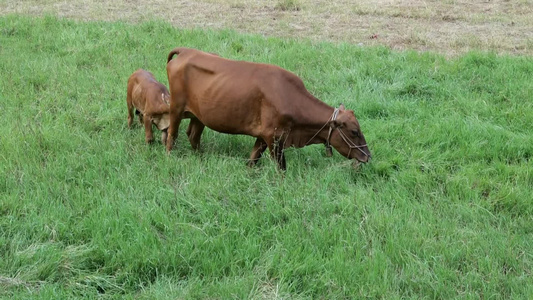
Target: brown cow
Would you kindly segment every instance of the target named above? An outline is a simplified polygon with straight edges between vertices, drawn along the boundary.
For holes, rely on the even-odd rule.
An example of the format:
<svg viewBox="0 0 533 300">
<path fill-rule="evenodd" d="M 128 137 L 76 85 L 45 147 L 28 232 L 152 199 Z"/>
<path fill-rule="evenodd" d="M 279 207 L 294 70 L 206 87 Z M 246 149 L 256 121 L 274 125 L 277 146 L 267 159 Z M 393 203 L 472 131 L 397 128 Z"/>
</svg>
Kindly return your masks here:
<svg viewBox="0 0 533 300">
<path fill-rule="evenodd" d="M 306 89 L 301 79 L 294 74 L 277 66 L 225 59 L 199 50 L 184 48 L 175 48 L 168 54 L 167 71 L 171 96 L 169 137 L 166 144 L 168 152 L 172 149 L 182 118 L 191 118 L 187 134 L 193 149 L 199 148 L 200 137 L 205 126 L 222 133 L 250 135 L 257 138 L 250 156 L 249 165 L 255 165 L 267 147 L 281 169 L 285 169 L 286 165 L 283 150 L 288 147 L 303 147 L 310 144 L 325 143 L 330 156 L 332 146 L 345 157 L 366 163 L 370 158 L 370 152 L 353 111 L 345 109 L 343 105 L 336 109 L 315 98 Z M 177 59 L 171 59 L 177 54 Z"/>
<path fill-rule="evenodd" d="M 131 127 L 133 120 L 133 109 L 135 109 L 135 113 L 139 115 L 139 121 L 145 126 L 145 138 L 147 143 L 153 142 L 152 124 L 155 124 L 158 129 L 162 131 L 161 142 L 165 145 L 167 138 L 167 130 L 169 126 L 169 102 L 170 96 L 166 87 L 155 79 L 152 73 L 139 69 L 130 76 L 128 82 L 127 95 L 128 117 L 128 127 Z"/>
</svg>

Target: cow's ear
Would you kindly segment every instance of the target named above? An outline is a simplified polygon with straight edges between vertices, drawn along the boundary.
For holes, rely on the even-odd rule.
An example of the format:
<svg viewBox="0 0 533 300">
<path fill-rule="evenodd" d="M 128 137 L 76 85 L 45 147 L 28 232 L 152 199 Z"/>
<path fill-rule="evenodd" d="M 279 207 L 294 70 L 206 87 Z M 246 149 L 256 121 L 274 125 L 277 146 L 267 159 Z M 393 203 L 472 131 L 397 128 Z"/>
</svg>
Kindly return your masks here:
<svg viewBox="0 0 533 300">
<path fill-rule="evenodd" d="M 345 110 L 345 107 L 343 103 L 342 102 L 339 106 L 339 110 Z"/>
</svg>

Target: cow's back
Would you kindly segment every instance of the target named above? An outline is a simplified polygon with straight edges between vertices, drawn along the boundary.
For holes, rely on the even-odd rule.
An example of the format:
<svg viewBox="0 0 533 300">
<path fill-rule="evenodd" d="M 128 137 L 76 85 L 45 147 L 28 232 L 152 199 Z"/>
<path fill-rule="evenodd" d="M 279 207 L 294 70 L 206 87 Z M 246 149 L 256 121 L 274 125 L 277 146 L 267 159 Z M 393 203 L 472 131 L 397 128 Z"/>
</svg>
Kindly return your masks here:
<svg viewBox="0 0 533 300">
<path fill-rule="evenodd" d="M 196 50 L 190 49 L 181 53 L 167 64 L 167 70 L 172 91 L 172 85 L 182 85 L 180 91 L 186 94 L 186 111 L 191 113 L 207 126 L 219 132 L 243 134 L 259 136 L 269 131 L 285 126 L 298 118 L 298 112 L 305 103 L 301 103 L 302 97 L 306 98 L 310 95 L 305 88 L 302 81 L 295 75 L 279 67 L 271 65 L 230 60 Z"/>
<path fill-rule="evenodd" d="M 261 92 L 251 79 L 253 75 L 253 70 L 241 62 L 228 60 L 198 51 L 183 52 L 167 64 L 167 70 L 171 87 L 171 93 L 184 93 L 187 100 L 185 111 L 191 113 L 208 127 L 214 130 L 225 133 L 257 135 L 260 133 L 260 120 L 262 100 Z"/>
</svg>

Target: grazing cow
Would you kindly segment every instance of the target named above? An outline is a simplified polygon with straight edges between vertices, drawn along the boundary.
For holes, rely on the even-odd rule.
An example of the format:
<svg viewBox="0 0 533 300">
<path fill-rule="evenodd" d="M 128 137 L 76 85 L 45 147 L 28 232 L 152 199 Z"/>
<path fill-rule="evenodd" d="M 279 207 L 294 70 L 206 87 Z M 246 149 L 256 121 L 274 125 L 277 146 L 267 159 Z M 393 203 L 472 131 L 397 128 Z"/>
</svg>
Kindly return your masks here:
<svg viewBox="0 0 533 300">
<path fill-rule="evenodd" d="M 128 117 L 128 127 L 131 127 L 133 120 L 133 109 L 135 109 L 135 113 L 139 115 L 139 121 L 145 126 L 145 138 L 147 143 L 153 142 L 152 124 L 155 124 L 158 129 L 162 131 L 161 142 L 166 145 L 167 135 L 167 130 L 169 126 L 169 103 L 170 95 L 166 87 L 155 79 L 152 73 L 139 69 L 130 76 L 128 82 L 127 95 Z"/>
<path fill-rule="evenodd" d="M 338 108 L 334 108 L 319 100 L 307 91 L 301 79 L 294 74 L 277 66 L 225 59 L 212 54 L 193 49 L 183 48 L 175 48 L 168 54 L 167 71 L 171 96 L 169 137 L 166 145 L 168 153 L 172 149 L 182 118 L 191 118 L 187 133 L 192 149 L 198 149 L 200 142 L 200 137 L 205 126 L 222 133 L 251 135 L 256 139 L 248 164 L 254 166 L 267 147 L 281 169 L 286 169 L 286 164 L 283 149 L 290 147 L 303 147 L 310 144 L 325 143 L 327 154 L 331 156 L 331 146 L 348 159 L 356 159 L 360 162 L 367 162 L 371 156 L 364 137 L 353 111 L 345 109 L 343 105 Z"/>
</svg>

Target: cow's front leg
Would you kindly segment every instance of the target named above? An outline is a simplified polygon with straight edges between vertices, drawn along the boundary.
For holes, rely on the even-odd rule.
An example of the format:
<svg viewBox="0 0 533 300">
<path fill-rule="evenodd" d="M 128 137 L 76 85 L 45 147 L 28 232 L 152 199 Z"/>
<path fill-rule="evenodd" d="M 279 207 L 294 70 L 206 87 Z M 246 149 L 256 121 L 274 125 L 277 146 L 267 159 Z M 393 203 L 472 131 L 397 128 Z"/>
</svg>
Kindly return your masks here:
<svg viewBox="0 0 533 300">
<path fill-rule="evenodd" d="M 283 147 L 279 147 L 278 162 L 278 164 L 281 170 L 285 171 L 286 169 L 286 161 L 283 149 Z"/>
<path fill-rule="evenodd" d="M 170 124 L 168 130 L 168 135 L 166 145 L 167 153 L 170 153 L 176 140 L 178 136 L 178 132 L 180 125 L 181 121 L 184 116 L 185 108 L 188 98 L 184 91 L 182 84 L 178 81 L 171 81 L 169 75 L 170 95 L 171 96 L 170 103 L 169 118 Z M 167 76 L 168 74 L 168 70 L 167 68 Z"/>
<path fill-rule="evenodd" d="M 250 158 L 247 164 L 250 168 L 256 165 L 258 161 L 261 157 L 263 153 L 266 149 L 267 148 L 267 144 L 262 138 L 258 137 L 255 142 L 253 149 L 251 153 Z"/>
<path fill-rule="evenodd" d="M 179 128 L 182 118 L 182 113 L 180 112 L 171 112 L 170 115 L 170 125 L 168 130 L 168 134 L 166 143 L 167 153 L 168 153 L 172 150 L 174 143 L 178 136 L 178 132 Z"/>
<path fill-rule="evenodd" d="M 139 121 L 141 125 L 144 124 L 143 115 L 142 113 L 137 110 L 135 112 L 138 116 Z"/>
<path fill-rule="evenodd" d="M 152 126 L 151 117 L 146 115 L 143 119 L 144 123 L 145 131 L 145 137 L 146 143 L 152 143 L 153 141 L 153 137 Z"/>
<path fill-rule="evenodd" d="M 277 163 L 279 168 L 284 171 L 286 170 L 286 162 L 283 149 L 283 144 L 278 141 L 274 141 L 276 142 L 271 143 L 269 147 L 270 153 L 271 153 L 271 157 L 276 160 Z"/>
<path fill-rule="evenodd" d="M 202 133 L 205 127 L 205 126 L 201 121 L 196 118 L 191 118 L 188 128 L 186 132 L 191 145 L 194 150 L 198 150 L 200 143 Z"/>
</svg>

